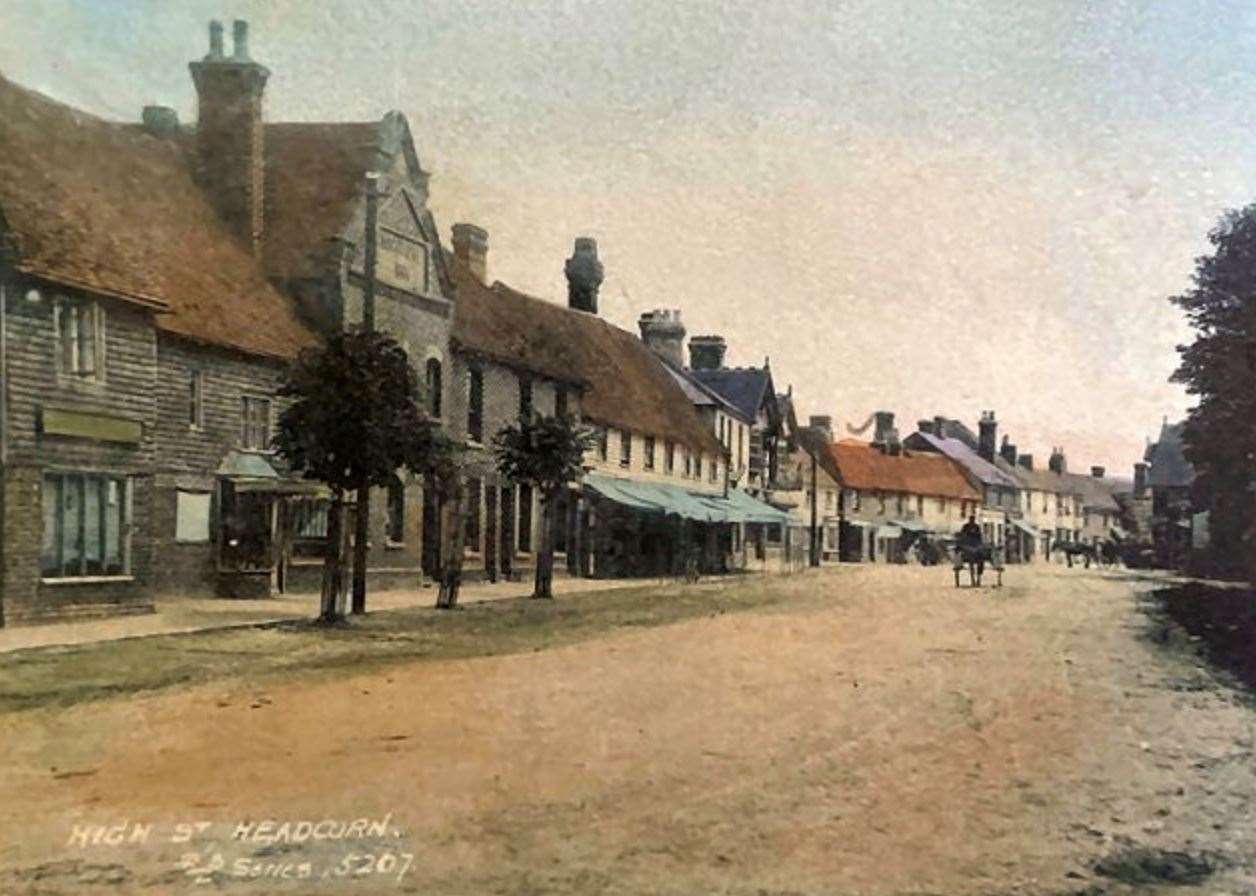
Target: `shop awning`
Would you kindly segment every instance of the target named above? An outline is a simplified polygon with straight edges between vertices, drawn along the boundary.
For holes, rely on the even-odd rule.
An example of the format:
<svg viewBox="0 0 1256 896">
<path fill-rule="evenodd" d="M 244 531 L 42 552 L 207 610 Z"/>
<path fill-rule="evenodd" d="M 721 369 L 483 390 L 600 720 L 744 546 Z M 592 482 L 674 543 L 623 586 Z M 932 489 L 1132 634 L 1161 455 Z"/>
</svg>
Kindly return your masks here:
<svg viewBox="0 0 1256 896">
<path fill-rule="evenodd" d="M 311 480 L 296 479 L 284 477 L 274 468 L 266 457 L 255 453 L 232 451 L 226 455 L 216 471 L 216 475 L 230 480 L 236 492 L 307 496 L 329 498 L 331 494 L 330 489 L 324 484 Z"/>
<path fill-rule="evenodd" d="M 588 473 L 582 482 L 608 500 L 639 511 L 660 513 L 703 522 L 764 523 L 786 524 L 789 515 L 735 489 L 730 490 L 727 496 L 695 493 L 681 487 L 659 483 L 647 483 Z"/>
<path fill-rule="evenodd" d="M 877 528 L 875 537 L 889 539 L 902 537 L 902 530 L 896 525 L 882 525 Z"/>
<path fill-rule="evenodd" d="M 914 533 L 923 533 L 929 531 L 919 520 L 911 519 L 904 519 L 902 520 L 895 520 L 892 524 L 903 530 Z"/>
<path fill-rule="evenodd" d="M 1032 538 L 1038 538 L 1041 534 L 1035 527 L 1016 518 L 1010 518 L 1009 521 L 1013 526 Z"/>
</svg>

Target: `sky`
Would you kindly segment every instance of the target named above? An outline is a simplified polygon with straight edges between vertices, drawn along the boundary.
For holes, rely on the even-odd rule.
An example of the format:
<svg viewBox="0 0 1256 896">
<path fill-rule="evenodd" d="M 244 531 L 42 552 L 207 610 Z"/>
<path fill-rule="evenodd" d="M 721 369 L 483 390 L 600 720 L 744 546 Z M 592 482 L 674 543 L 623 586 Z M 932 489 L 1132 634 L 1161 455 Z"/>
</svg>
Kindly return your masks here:
<svg viewBox="0 0 1256 896">
<path fill-rule="evenodd" d="M 770 363 L 779 389 L 792 385 L 800 415 L 831 414 L 840 431 L 878 409 L 893 410 L 904 436 L 920 418 L 943 414 L 970 422 L 989 409 L 1020 449 L 1042 459 L 1062 445 L 1072 470 L 1098 465 L 1126 475 L 1164 416 L 1180 417 L 1191 401 L 1169 378 L 1189 330 L 1167 298 L 1185 289 L 1218 215 L 1256 199 L 1256 10 L 1221 0 L 1025 0 L 846 0 L 839 2 L 668 0 L 493 2 L 486 0 L 377 0 L 365 5 L 308 0 L 37 0 L 0 0 L 0 71 L 13 80 L 104 117 L 137 121 L 143 104 L 167 104 L 192 121 L 195 103 L 186 63 L 206 53 L 208 19 L 248 19 L 252 56 L 272 70 L 265 101 L 268 120 L 371 120 L 394 108 L 406 114 L 431 181 L 433 211 L 446 238 L 454 221 L 471 221 L 489 230 L 489 276 L 554 301 L 565 301 L 563 263 L 577 234 L 596 237 L 605 269 L 600 313 L 629 330 L 646 309 L 678 308 L 690 334 L 724 335 L 732 365 Z"/>
</svg>

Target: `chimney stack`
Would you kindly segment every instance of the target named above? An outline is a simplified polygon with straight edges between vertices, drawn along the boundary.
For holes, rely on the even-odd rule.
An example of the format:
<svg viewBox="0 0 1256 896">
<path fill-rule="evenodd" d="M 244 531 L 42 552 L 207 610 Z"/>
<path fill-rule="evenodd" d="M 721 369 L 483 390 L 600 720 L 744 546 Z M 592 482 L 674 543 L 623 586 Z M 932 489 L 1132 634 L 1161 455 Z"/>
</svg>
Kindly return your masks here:
<svg viewBox="0 0 1256 896">
<path fill-rule="evenodd" d="M 1048 463 L 1050 470 L 1057 474 L 1062 474 L 1067 471 L 1067 467 L 1064 453 L 1062 447 L 1055 447 L 1053 450 Z"/>
<path fill-rule="evenodd" d="M 488 284 L 487 271 L 488 234 L 486 230 L 470 223 L 455 223 L 452 228 L 451 244 L 455 255 L 481 283 Z"/>
<path fill-rule="evenodd" d="M 724 359 L 727 346 L 723 337 L 717 335 L 693 336 L 689 342 L 690 366 L 692 370 L 717 370 L 724 368 Z"/>
<path fill-rule="evenodd" d="M 887 447 L 897 440 L 897 432 L 894 426 L 894 412 L 878 411 L 875 414 L 875 426 L 873 443 L 882 446 Z"/>
<path fill-rule="evenodd" d="M 1106 471 L 1104 466 L 1091 466 L 1091 476 L 1097 479 L 1102 479 Z"/>
<path fill-rule="evenodd" d="M 981 416 L 979 423 L 978 454 L 988 462 L 993 463 L 996 454 L 997 434 L 997 423 L 994 411 L 984 411 Z"/>
<path fill-rule="evenodd" d="M 1016 465 L 1018 456 L 1016 445 L 1010 443 L 1008 436 L 1004 435 L 1000 449 L 1000 457 L 1008 464 L 1012 466 Z"/>
<path fill-rule="evenodd" d="M 1149 465 L 1145 462 L 1138 462 L 1134 464 L 1134 476 L 1133 495 L 1135 499 L 1143 499 L 1147 496 L 1148 476 Z"/>
<path fill-rule="evenodd" d="M 683 348 L 686 331 L 681 319 L 681 311 L 677 309 L 657 309 L 641 314 L 638 322 L 642 341 L 654 352 L 675 368 L 680 369 L 684 366 Z"/>
<path fill-rule="evenodd" d="M 1018 457 L 1018 462 L 1019 466 L 1026 470 L 1030 471 L 1034 471 L 1034 459 L 1032 454 L 1020 454 Z"/>
<path fill-rule="evenodd" d="M 591 237 L 577 237 L 574 242 L 572 256 L 566 261 L 564 270 L 568 281 L 569 293 L 569 308 L 597 315 L 598 311 L 598 292 L 604 276 L 603 266 L 598 257 L 597 242 Z"/>
<path fill-rule="evenodd" d="M 933 430 L 934 434 L 940 438 L 947 438 L 948 436 L 946 422 L 946 418 L 940 415 L 934 416 L 934 425 Z"/>
<path fill-rule="evenodd" d="M 809 428 L 822 432 L 829 442 L 833 442 L 832 415 L 812 415 L 809 419 Z"/>
<path fill-rule="evenodd" d="M 918 431 L 925 434 L 934 434 L 934 421 L 930 419 L 920 419 L 917 424 Z"/>
<path fill-rule="evenodd" d="M 269 71 L 249 58 L 246 21 L 237 20 L 234 25 L 234 52 L 230 58 L 223 55 L 221 22 L 213 21 L 209 27 L 210 52 L 201 60 L 188 64 L 198 97 L 195 170 L 197 182 L 210 198 L 221 217 L 257 258 L 261 256 L 263 243 L 264 173 L 264 155 L 263 94 Z"/>
</svg>

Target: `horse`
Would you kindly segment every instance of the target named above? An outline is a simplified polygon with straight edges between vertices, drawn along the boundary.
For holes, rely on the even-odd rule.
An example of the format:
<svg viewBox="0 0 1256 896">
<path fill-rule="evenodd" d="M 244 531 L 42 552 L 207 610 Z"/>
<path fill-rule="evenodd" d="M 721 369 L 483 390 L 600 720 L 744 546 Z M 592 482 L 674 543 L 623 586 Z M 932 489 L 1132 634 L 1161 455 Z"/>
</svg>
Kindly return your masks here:
<svg viewBox="0 0 1256 896">
<path fill-rule="evenodd" d="M 1115 540 L 1107 539 L 1100 544 L 1099 551 L 1099 559 L 1102 565 L 1106 567 L 1117 566 L 1120 560 L 1121 546 Z"/>
<path fill-rule="evenodd" d="M 968 545 L 958 544 L 955 548 L 955 554 L 953 568 L 955 579 L 955 586 L 960 588 L 960 573 L 967 565 L 971 587 L 980 587 L 986 564 L 990 563 L 999 575 L 998 585 L 1001 585 L 1002 564 L 998 563 L 992 548 L 985 545 Z"/>
<path fill-rule="evenodd" d="M 1089 569 L 1092 561 L 1097 561 L 1098 555 L 1095 546 L 1088 543 L 1055 541 L 1053 550 L 1064 554 L 1068 567 L 1072 569 L 1074 557 L 1080 557 L 1084 560 L 1085 568 Z"/>
</svg>

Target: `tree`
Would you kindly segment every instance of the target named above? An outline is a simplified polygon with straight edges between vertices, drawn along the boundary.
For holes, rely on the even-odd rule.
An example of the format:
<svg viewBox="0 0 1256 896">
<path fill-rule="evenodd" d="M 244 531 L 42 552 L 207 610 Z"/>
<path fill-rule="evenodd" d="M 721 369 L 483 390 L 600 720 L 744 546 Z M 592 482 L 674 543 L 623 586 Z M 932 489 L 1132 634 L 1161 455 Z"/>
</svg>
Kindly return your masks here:
<svg viewBox="0 0 1256 896">
<path fill-rule="evenodd" d="M 1256 499 L 1256 204 L 1225 213 L 1207 236 L 1215 252 L 1197 258 L 1192 288 L 1170 300 L 1184 310 L 1197 335 L 1190 345 L 1177 347 L 1182 359 L 1172 378 L 1199 400 L 1189 413 L 1182 432 L 1185 451 L 1211 496 L 1211 553 L 1226 572 L 1237 572 L 1246 562 L 1248 575 L 1256 579 L 1256 537 L 1253 504 Z"/>
<path fill-rule="evenodd" d="M 330 336 L 323 346 L 304 350 L 289 368 L 279 394 L 294 400 L 280 416 L 273 445 L 294 471 L 327 484 L 333 493 L 324 569 L 320 620 L 333 621 L 343 618 L 345 515 L 345 493 L 365 484 L 381 488 L 392 482 L 399 468 L 425 475 L 435 461 L 445 462 L 448 441 L 424 414 L 418 379 L 402 347 L 393 339 L 381 333 L 353 331 Z"/>
<path fill-rule="evenodd" d="M 494 436 L 493 447 L 498 471 L 508 481 L 531 484 L 539 497 L 541 508 L 541 537 L 537 560 L 533 598 L 552 598 L 553 560 L 553 509 L 563 489 L 582 475 L 584 455 L 596 436 L 566 415 L 550 417 L 521 417 L 518 423 L 505 427 Z"/>
</svg>

